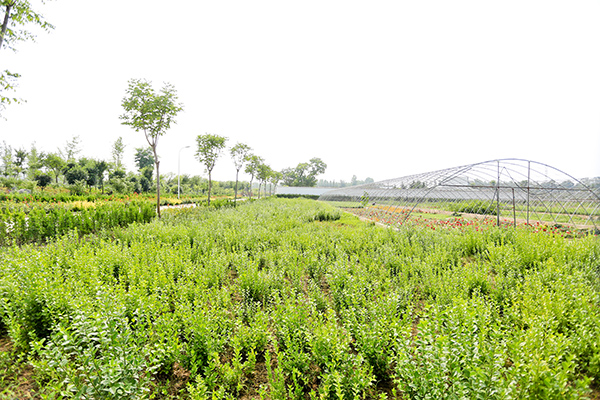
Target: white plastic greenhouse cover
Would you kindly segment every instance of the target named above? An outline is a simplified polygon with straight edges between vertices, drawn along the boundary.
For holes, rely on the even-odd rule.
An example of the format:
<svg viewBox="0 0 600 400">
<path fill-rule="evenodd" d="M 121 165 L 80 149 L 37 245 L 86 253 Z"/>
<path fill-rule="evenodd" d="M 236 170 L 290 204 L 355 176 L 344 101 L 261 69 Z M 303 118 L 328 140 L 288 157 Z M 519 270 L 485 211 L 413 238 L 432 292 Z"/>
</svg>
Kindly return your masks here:
<svg viewBox="0 0 600 400">
<path fill-rule="evenodd" d="M 399 208 L 405 211 L 402 218 L 397 221 L 400 225 L 409 217 L 411 212 L 418 208 L 442 208 L 464 212 L 474 216 L 481 215 L 496 218 L 499 225 L 502 218 L 516 222 L 565 224 L 578 227 L 599 229 L 600 223 L 600 194 L 567 173 L 546 164 L 522 159 L 498 159 L 473 164 L 381 181 L 363 185 L 328 191 L 318 199 L 351 207 L 376 208 L 392 212 Z"/>
</svg>

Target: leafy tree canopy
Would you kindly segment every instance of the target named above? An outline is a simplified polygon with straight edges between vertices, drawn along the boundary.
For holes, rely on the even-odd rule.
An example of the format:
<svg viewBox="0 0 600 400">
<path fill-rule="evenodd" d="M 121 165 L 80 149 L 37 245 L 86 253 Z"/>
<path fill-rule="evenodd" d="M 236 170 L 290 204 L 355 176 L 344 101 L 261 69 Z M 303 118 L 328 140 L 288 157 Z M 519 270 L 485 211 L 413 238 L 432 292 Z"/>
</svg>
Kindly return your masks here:
<svg viewBox="0 0 600 400">
<path fill-rule="evenodd" d="M 54 153 L 50 153 L 43 159 L 43 164 L 45 167 L 53 172 L 55 178 L 55 182 L 58 183 L 58 178 L 61 172 L 66 165 L 66 163 L 58 154 Z"/>
<path fill-rule="evenodd" d="M 258 174 L 260 165 L 264 163 L 264 159 L 262 157 L 255 155 L 251 154 L 253 155 L 248 155 L 247 160 L 248 164 L 246 165 L 245 172 L 251 175 L 251 182 L 257 175 Z"/>
<path fill-rule="evenodd" d="M 253 149 L 251 147 L 243 143 L 238 143 L 230 149 L 230 154 L 233 160 L 236 170 L 239 171 L 247 161 L 251 150 Z"/>
<path fill-rule="evenodd" d="M 120 117 L 122 124 L 130 126 L 136 131 L 143 131 L 150 147 L 154 150 L 157 144 L 158 137 L 164 135 L 171 125 L 176 123 L 175 118 L 178 113 L 183 110 L 183 105 L 177 102 L 178 98 L 175 88 L 170 83 L 165 83 L 162 89 L 157 94 L 149 81 L 137 79 L 133 79 L 128 82 L 128 87 L 126 92 L 126 96 L 122 101 L 122 106 L 125 111 Z"/>
<path fill-rule="evenodd" d="M 30 40 L 35 41 L 35 36 L 32 31 L 28 30 L 31 26 L 36 26 L 45 31 L 49 31 L 55 27 L 47 22 L 41 14 L 33 10 L 28 0 L 0 0 L 0 39 L 0 51 L 7 49 L 15 51 L 17 43 Z M 16 90 L 16 81 L 21 76 L 17 73 L 6 70 L 0 71 L 0 116 L 7 104 L 19 102 L 18 98 L 10 96 L 8 93 Z"/>
<path fill-rule="evenodd" d="M 141 171 L 145 169 L 150 169 L 151 173 L 153 170 L 154 162 L 155 162 L 153 154 L 152 149 L 148 147 L 144 148 L 137 148 L 134 156 L 135 162 L 138 168 L 138 171 Z"/>
<path fill-rule="evenodd" d="M 115 169 L 121 169 L 123 168 L 122 163 L 125 146 L 123 142 L 122 137 L 119 137 L 114 143 L 112 149 L 112 161 Z"/>
<path fill-rule="evenodd" d="M 40 171 L 43 166 L 43 162 L 45 157 L 45 153 L 38 150 L 34 143 L 33 143 L 29 152 L 27 156 L 28 174 L 30 178 L 36 176 Z"/>
<path fill-rule="evenodd" d="M 88 174 L 84 168 L 80 165 L 74 165 L 65 172 L 65 179 L 68 184 L 72 185 L 79 181 L 86 181 L 87 184 Z"/>
<path fill-rule="evenodd" d="M 64 149 L 59 149 L 59 153 L 64 160 L 70 162 L 76 159 L 77 155 L 82 151 L 80 146 L 81 140 L 79 136 L 74 136 L 71 140 L 66 142 Z"/>
<path fill-rule="evenodd" d="M 282 171 L 282 175 L 283 184 L 289 186 L 294 186 L 311 187 L 316 185 L 317 181 L 316 176 L 325 172 L 327 165 L 319 158 L 313 158 L 307 163 L 300 163 L 294 168 L 287 168 Z"/>
<path fill-rule="evenodd" d="M 251 150 L 252 151 L 251 147 L 243 143 L 236 143 L 230 150 L 230 154 L 233 160 L 236 170 L 236 177 L 234 193 L 234 201 L 237 201 L 238 183 L 238 178 L 240 170 L 248 160 Z"/>
<path fill-rule="evenodd" d="M 49 185 L 52 181 L 52 179 L 49 175 L 45 174 L 39 174 L 35 176 L 34 179 L 37 183 L 37 185 L 41 187 L 42 189 Z"/>
<path fill-rule="evenodd" d="M 197 136 L 197 149 L 195 155 L 199 162 L 204 165 L 206 171 L 210 174 L 214 168 L 215 164 L 226 144 L 227 138 L 221 136 L 209 134 Z"/>
<path fill-rule="evenodd" d="M 133 79 L 128 82 L 127 94 L 122 100 L 122 105 L 124 112 L 120 117 L 122 124 L 131 126 L 137 132 L 142 131 L 149 145 L 153 152 L 156 175 L 156 200 L 157 214 L 160 219 L 160 177 L 159 166 L 160 162 L 158 158 L 157 147 L 158 138 L 166 133 L 170 126 L 175 123 L 175 118 L 178 113 L 183 110 L 183 105 L 179 103 L 176 90 L 171 84 L 165 83 L 161 90 L 157 94 L 149 81 L 137 79 Z"/>
<path fill-rule="evenodd" d="M 13 148 L 4 141 L 2 147 L 1 145 L 0 150 L 1 170 L 1 174 L 6 177 L 11 177 L 14 173 L 14 165 L 13 152 Z"/>
<path fill-rule="evenodd" d="M 226 144 L 227 138 L 221 136 L 209 134 L 197 136 L 197 149 L 195 155 L 199 162 L 203 164 L 209 176 L 208 199 L 208 203 L 210 206 L 210 197 L 212 185 L 212 181 L 211 177 L 212 171 L 216 163 L 216 161 L 219 157 Z"/>
<path fill-rule="evenodd" d="M 262 163 L 264 164 L 259 165 L 258 172 L 258 179 L 262 182 L 266 182 L 274 171 L 271 168 L 271 167 L 266 164 Z"/>
</svg>

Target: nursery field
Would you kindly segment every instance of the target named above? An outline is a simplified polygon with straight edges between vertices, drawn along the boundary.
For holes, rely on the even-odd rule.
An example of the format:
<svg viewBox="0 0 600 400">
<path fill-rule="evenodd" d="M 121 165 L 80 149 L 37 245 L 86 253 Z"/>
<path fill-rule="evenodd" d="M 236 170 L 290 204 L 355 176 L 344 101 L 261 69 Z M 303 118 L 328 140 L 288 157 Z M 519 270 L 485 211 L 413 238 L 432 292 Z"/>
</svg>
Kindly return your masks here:
<svg viewBox="0 0 600 400">
<path fill-rule="evenodd" d="M 12 244 L 20 245 L 28 243 L 45 243 L 74 230 L 83 235 L 117 227 L 123 227 L 135 222 L 148 223 L 156 217 L 156 204 L 154 199 L 138 195 L 117 198 L 102 196 L 73 196 L 65 195 L 57 197 L 48 197 L 43 194 L 38 196 L 29 195 L 23 196 L 13 195 L 4 200 L 0 194 L 0 247 Z M 201 199 L 188 197 L 181 199 L 165 197 L 161 201 L 161 208 L 167 208 L 193 204 L 194 206 L 220 208 L 234 205 L 233 201 L 226 198 L 214 199 L 208 207 L 206 198 Z"/>
<path fill-rule="evenodd" d="M 423 214 L 428 214 L 431 218 L 435 213 L 437 219 L 445 218 L 449 215 L 462 217 L 470 219 L 491 219 L 496 220 L 497 212 L 496 204 L 491 202 L 471 201 L 457 203 L 438 201 L 429 201 L 421 203 L 417 206 L 413 204 L 394 204 L 390 202 L 380 202 L 376 204 L 368 205 L 355 202 L 347 201 L 345 202 L 328 202 L 332 205 L 343 208 L 352 213 L 376 220 L 388 221 L 384 223 L 392 225 L 400 225 Z M 502 223 L 511 224 L 531 224 L 558 225 L 575 229 L 588 230 L 598 229 L 600 221 L 600 211 L 595 203 L 587 205 L 592 211 L 577 211 L 575 207 L 568 208 L 550 207 L 532 207 L 528 210 L 524 205 L 517 205 L 513 208 L 509 205 L 503 203 L 500 212 L 500 219 Z"/>
<path fill-rule="evenodd" d="M 0 246 L 0 398 L 79 399 L 581 399 L 600 397 L 600 241 L 596 235 L 577 236 L 525 226 L 515 228 L 482 223 L 422 225 L 410 223 L 397 230 L 382 227 L 319 202 L 273 198 L 242 203 L 235 208 L 190 208 L 165 211 L 161 220 L 104 229 L 83 237 L 77 231 L 40 243 Z"/>
<path fill-rule="evenodd" d="M 498 224 L 497 217 L 479 214 L 464 214 L 437 209 L 405 208 L 376 205 L 367 207 L 343 207 L 342 209 L 365 220 L 369 220 L 388 227 L 397 228 L 405 224 L 428 227 L 432 229 L 453 227 L 460 228 L 471 226 L 476 230 L 488 226 Z M 500 225 L 507 228 L 512 227 L 528 228 L 530 231 L 551 232 L 559 236 L 568 238 L 583 237 L 590 235 L 598 235 L 600 231 L 596 230 L 590 225 L 559 224 L 550 222 L 535 222 L 529 223 L 521 219 L 514 219 L 500 218 Z"/>
</svg>

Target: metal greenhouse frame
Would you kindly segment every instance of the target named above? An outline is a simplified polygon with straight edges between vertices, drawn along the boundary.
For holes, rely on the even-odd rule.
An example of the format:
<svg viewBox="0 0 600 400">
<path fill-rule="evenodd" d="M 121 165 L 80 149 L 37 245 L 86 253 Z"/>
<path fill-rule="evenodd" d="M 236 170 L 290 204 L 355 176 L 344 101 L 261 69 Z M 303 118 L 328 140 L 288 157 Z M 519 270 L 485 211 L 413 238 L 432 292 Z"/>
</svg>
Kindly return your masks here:
<svg viewBox="0 0 600 400">
<path fill-rule="evenodd" d="M 362 214 L 368 218 L 383 213 L 387 215 L 388 223 L 401 225 L 414 213 L 437 213 L 474 218 L 493 218 L 498 225 L 505 223 L 550 224 L 597 230 L 600 226 L 600 194 L 565 172 L 543 163 L 520 159 L 498 159 L 362 185 L 330 191 L 320 196 L 320 200 L 334 202 L 341 207 L 362 208 Z"/>
</svg>

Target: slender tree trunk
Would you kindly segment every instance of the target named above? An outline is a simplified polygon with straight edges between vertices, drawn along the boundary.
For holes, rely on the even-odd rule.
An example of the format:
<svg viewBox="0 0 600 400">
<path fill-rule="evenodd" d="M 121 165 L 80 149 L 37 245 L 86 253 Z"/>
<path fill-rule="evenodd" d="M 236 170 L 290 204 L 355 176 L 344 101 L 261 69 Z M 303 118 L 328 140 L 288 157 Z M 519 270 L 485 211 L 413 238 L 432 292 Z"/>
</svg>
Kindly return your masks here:
<svg viewBox="0 0 600 400">
<path fill-rule="evenodd" d="M 208 195 L 208 204 L 206 205 L 210 206 L 211 194 L 211 190 L 212 182 L 211 177 L 211 173 L 209 170 L 209 178 Z"/>
<path fill-rule="evenodd" d="M 236 178 L 234 200 L 234 205 L 237 205 L 237 201 L 238 183 L 238 178 L 239 170 L 240 169 L 236 170 Z"/>
<path fill-rule="evenodd" d="M 0 33 L 0 50 L 2 47 L 3 41 L 7 30 L 8 22 L 10 18 L 10 13 L 13 6 L 13 4 L 8 4 L 7 6 L 6 4 L 6 9 L 4 18 L 2 26 Z"/>
<path fill-rule="evenodd" d="M 159 219 L 161 217 L 160 208 L 160 184 L 159 165 L 160 161 L 155 161 L 156 171 L 157 197 L 157 213 Z M 157 159 L 156 156 L 156 151 L 155 154 L 155 160 Z"/>
<path fill-rule="evenodd" d="M 253 176 L 251 176 L 250 184 L 249 189 L 250 199 L 252 199 L 252 190 Z"/>
</svg>

